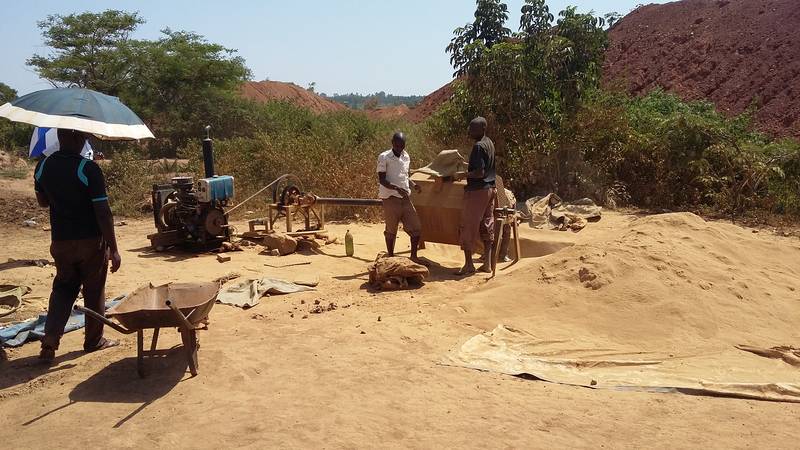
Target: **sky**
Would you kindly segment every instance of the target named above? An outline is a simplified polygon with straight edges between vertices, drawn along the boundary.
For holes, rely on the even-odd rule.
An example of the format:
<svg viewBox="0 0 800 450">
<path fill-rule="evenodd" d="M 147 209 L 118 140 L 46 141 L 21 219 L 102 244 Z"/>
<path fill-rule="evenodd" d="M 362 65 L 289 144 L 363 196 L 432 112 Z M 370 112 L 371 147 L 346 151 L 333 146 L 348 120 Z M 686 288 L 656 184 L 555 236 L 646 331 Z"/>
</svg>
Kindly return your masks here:
<svg viewBox="0 0 800 450">
<path fill-rule="evenodd" d="M 445 49 L 455 28 L 472 21 L 475 4 L 473 0 L 326 0 L 283 1 L 263 0 L 68 0 L 0 0 L 0 80 L 18 91 L 20 95 L 51 87 L 25 64 L 26 59 L 35 54 L 48 54 L 36 23 L 48 15 L 111 9 L 138 11 L 147 22 L 134 33 L 135 38 L 156 39 L 164 28 L 192 31 L 204 36 L 210 41 L 237 50 L 252 71 L 254 80 L 290 81 L 303 86 L 315 81 L 317 93 L 371 93 L 383 91 L 397 95 L 426 95 L 450 81 L 452 72 Z M 547 0 L 554 15 L 568 5 L 576 5 L 580 11 L 594 11 L 601 15 L 614 10 L 625 15 L 639 3 L 666 2 L 649 0 Z M 509 0 L 509 28 L 516 30 L 523 0 Z"/>
</svg>

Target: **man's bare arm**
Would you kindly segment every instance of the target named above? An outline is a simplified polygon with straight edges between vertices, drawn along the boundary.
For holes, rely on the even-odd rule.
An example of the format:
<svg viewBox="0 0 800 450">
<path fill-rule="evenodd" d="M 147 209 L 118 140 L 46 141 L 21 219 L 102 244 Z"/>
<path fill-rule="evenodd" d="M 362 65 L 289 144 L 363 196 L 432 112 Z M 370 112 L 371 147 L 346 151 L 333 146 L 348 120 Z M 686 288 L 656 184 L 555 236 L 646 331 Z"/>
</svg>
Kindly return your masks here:
<svg viewBox="0 0 800 450">
<path fill-rule="evenodd" d="M 38 203 L 40 207 L 44 208 L 48 208 L 50 205 L 49 206 L 49 201 L 46 195 L 40 192 L 36 192 L 36 198 Z"/>
<path fill-rule="evenodd" d="M 393 190 L 399 193 L 404 198 L 408 196 L 408 192 L 403 189 L 388 182 L 386 176 L 386 172 L 378 172 L 379 183 L 388 189 Z"/>
<path fill-rule="evenodd" d="M 111 253 L 112 273 L 117 271 L 121 264 L 121 258 L 118 249 L 115 235 L 113 217 L 110 207 L 107 201 L 93 202 L 93 206 L 96 219 L 104 240 L 108 246 Z"/>
</svg>

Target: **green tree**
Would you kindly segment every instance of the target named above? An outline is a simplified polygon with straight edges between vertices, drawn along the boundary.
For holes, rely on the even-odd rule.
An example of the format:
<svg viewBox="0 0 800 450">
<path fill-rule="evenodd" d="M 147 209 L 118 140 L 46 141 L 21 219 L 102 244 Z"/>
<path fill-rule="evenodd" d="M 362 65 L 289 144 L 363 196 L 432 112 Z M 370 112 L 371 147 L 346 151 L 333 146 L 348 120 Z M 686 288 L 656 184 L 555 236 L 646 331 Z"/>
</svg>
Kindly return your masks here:
<svg viewBox="0 0 800 450">
<path fill-rule="evenodd" d="M 65 15 L 49 15 L 46 20 L 38 22 L 45 44 L 53 50 L 49 55 L 35 55 L 26 61 L 42 78 L 47 80 L 56 87 L 77 86 L 96 90 L 112 95 L 117 95 L 130 80 L 130 34 L 145 21 L 137 14 L 116 10 L 109 10 L 99 13 L 85 13 Z"/>
<path fill-rule="evenodd" d="M 254 108 L 236 96 L 237 87 L 251 75 L 242 58 L 235 55 L 235 51 L 207 41 L 202 36 L 192 33 L 165 29 L 159 40 L 135 40 L 130 35 L 144 21 L 137 13 L 110 10 L 99 13 L 83 13 L 64 16 L 54 15 L 39 23 L 45 42 L 52 50 L 47 56 L 35 55 L 27 61 L 40 75 L 56 86 L 79 86 L 117 96 L 140 116 L 158 138 L 149 144 L 152 156 L 171 156 L 190 139 L 202 135 L 202 126 L 212 124 L 218 137 L 237 135 L 253 123 Z"/>
<path fill-rule="evenodd" d="M 0 82 L 0 105 L 13 101 L 17 98 L 17 91 L 12 88 L 4 83 Z"/>
<path fill-rule="evenodd" d="M 508 10 L 507 5 L 499 0 L 476 0 L 476 10 L 474 16 L 474 21 L 454 30 L 454 37 L 445 50 L 451 54 L 450 62 L 456 70 L 454 76 L 461 76 L 467 73 L 469 69 L 469 63 L 479 57 L 485 49 L 489 49 L 496 44 L 502 42 L 511 35 L 510 29 L 506 28 L 505 23 L 508 18 Z"/>
<path fill-rule="evenodd" d="M 607 23 L 609 29 L 613 28 L 623 17 L 622 14 L 619 13 L 615 11 L 614 12 L 610 12 L 604 15 L 605 22 Z"/>
<path fill-rule="evenodd" d="M 241 133 L 248 125 L 248 106 L 236 94 L 236 90 L 241 83 L 249 78 L 250 72 L 242 58 L 235 55 L 235 51 L 210 42 L 198 34 L 164 29 L 162 38 L 156 41 L 138 41 L 132 43 L 131 82 L 121 92 L 121 98 L 153 125 L 157 140 L 153 145 L 154 154 L 173 154 L 176 149 L 185 145 L 187 141 L 201 135 L 202 127 L 210 123 L 218 137 L 234 136 Z"/>
<path fill-rule="evenodd" d="M 543 0 L 527 0 L 521 9 L 519 32 L 488 45 L 481 40 L 469 41 L 467 32 L 462 29 L 457 30 L 448 50 L 458 74 L 464 75 L 464 83 L 455 97 L 461 106 L 445 110 L 450 113 L 461 111 L 459 130 L 463 129 L 463 123 L 476 113 L 486 116 L 494 132 L 499 169 L 507 175 L 524 184 L 545 182 L 555 188 L 569 184 L 573 178 L 574 167 L 580 163 L 580 150 L 560 143 L 558 137 L 570 134 L 562 128 L 569 126 L 580 107 L 583 96 L 599 86 L 601 62 L 608 42 L 603 19 L 589 14 L 578 14 L 573 6 L 561 12 L 556 20 Z M 530 167 L 534 162 L 540 166 L 547 166 L 544 179 L 533 175 Z M 453 120 L 447 119 L 442 122 L 454 124 Z"/>
<path fill-rule="evenodd" d="M 15 123 L 0 117 L 0 149 L 7 149 L 24 147 L 27 143 L 30 136 L 30 127 L 23 124 Z M 0 82 L 0 106 L 17 98 L 17 91 L 4 83 Z"/>
</svg>

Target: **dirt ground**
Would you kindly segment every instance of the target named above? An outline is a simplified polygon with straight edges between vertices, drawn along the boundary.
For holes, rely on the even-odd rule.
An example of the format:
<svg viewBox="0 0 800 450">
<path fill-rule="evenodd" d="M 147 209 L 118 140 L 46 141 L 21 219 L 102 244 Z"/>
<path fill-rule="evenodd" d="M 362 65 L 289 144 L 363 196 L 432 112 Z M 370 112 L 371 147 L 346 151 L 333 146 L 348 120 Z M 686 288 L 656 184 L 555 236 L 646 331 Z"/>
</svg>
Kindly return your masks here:
<svg viewBox="0 0 800 450">
<path fill-rule="evenodd" d="M 610 46 L 604 62 L 604 83 L 610 87 L 624 88 L 637 96 L 661 87 L 689 100 L 709 100 L 722 112 L 730 115 L 746 113 L 749 108 L 755 107 L 754 122 L 760 130 L 782 137 L 800 137 L 800 76 L 800 35 L 792 31 L 800 27 L 800 11 L 796 0 L 686 0 L 661 4 L 651 4 L 638 8 L 626 16 L 609 31 Z"/>
<path fill-rule="evenodd" d="M 323 97 L 293 83 L 266 80 L 264 81 L 250 81 L 243 84 L 241 90 L 241 95 L 245 98 L 259 102 L 282 101 L 286 101 L 303 108 L 306 108 L 316 113 L 322 113 L 345 110 L 348 108 L 345 105 Z"/>
<path fill-rule="evenodd" d="M 543 335 L 584 334 L 605 342 L 639 342 L 676 352 L 690 352 L 696 346 L 726 346 L 734 342 L 797 345 L 800 339 L 797 323 L 800 300 L 797 290 L 800 241 L 721 223 L 708 223 L 688 213 L 646 217 L 611 212 L 578 234 L 524 229 L 523 261 L 490 280 L 484 275 L 461 280 L 451 275 L 461 264 L 458 248 L 430 244 L 421 254 L 435 263 L 428 283 L 418 290 L 379 294 L 366 289 L 366 267 L 383 245 L 380 225 L 334 224 L 330 233 L 341 238 L 349 228 L 356 238 L 356 258 L 346 258 L 343 245 L 323 246 L 322 253 L 276 257 L 260 256 L 254 248 L 230 254 L 232 261 L 220 264 L 213 255 L 178 252 L 152 253 L 146 239 L 153 223 L 136 219 L 117 229 L 123 258 L 122 269 L 109 277 L 107 297 L 123 294 L 146 282 L 211 280 L 234 271 L 245 277 L 269 276 L 286 279 L 320 277 L 317 291 L 265 298 L 249 311 L 216 304 L 208 331 L 200 332 L 200 374 L 191 378 L 177 350 L 164 359 L 149 361 L 150 376 L 140 380 L 135 369 L 135 337 L 108 330 L 109 337 L 122 339 L 122 346 L 87 356 L 81 352 L 82 331 L 66 334 L 54 367 L 38 365 L 36 343 L 9 351 L 9 362 L 0 363 L 0 439 L 3 448 L 37 448 L 57 443 L 64 448 L 81 448 L 91 444 L 112 448 L 169 447 L 335 448 L 349 447 L 658 448 L 796 448 L 800 404 L 683 395 L 609 391 L 573 387 L 443 365 L 443 358 L 471 337 L 503 323 Z M 33 289 L 19 318 L 33 316 L 44 307 L 54 272 L 52 267 L 0 267 L 0 282 L 25 284 Z M 49 235 L 40 229 L 8 225 L 0 229 L 2 262 L 7 258 L 48 258 Z M 160 346 L 178 346 L 179 334 L 164 329 Z M 576 274 L 583 267 L 596 275 L 589 287 Z M 265 267 L 298 262 L 312 264 L 282 268 Z M 311 313 L 317 301 L 330 311 Z M 403 237 L 398 246 L 407 252 L 409 242 Z"/>
</svg>

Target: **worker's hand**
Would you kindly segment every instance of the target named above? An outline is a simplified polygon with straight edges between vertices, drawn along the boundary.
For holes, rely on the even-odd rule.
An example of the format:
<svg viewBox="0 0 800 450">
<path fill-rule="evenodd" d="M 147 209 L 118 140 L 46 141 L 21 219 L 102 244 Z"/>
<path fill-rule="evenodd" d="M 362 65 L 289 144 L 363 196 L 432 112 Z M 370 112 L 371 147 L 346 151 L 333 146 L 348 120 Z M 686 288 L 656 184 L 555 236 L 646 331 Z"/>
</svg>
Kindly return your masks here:
<svg viewBox="0 0 800 450">
<path fill-rule="evenodd" d="M 111 253 L 110 251 L 111 272 L 114 273 L 118 271 L 121 265 L 121 256 L 118 251 L 112 251 Z"/>
<path fill-rule="evenodd" d="M 409 192 L 406 191 L 406 190 L 399 187 L 395 186 L 396 193 L 397 191 L 403 199 L 407 199 L 409 196 Z"/>
</svg>

